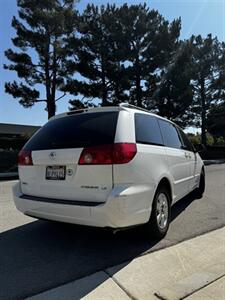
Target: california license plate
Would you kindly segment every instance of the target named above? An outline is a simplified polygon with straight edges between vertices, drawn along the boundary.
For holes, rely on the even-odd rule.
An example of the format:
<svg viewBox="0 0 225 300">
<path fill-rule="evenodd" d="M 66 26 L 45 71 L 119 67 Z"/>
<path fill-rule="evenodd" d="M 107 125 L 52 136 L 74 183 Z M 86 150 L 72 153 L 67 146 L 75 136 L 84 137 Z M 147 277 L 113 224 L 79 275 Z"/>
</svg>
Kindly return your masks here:
<svg viewBox="0 0 225 300">
<path fill-rule="evenodd" d="M 49 180 L 65 180 L 66 170 L 66 166 L 47 166 L 46 169 L 46 179 Z"/>
</svg>

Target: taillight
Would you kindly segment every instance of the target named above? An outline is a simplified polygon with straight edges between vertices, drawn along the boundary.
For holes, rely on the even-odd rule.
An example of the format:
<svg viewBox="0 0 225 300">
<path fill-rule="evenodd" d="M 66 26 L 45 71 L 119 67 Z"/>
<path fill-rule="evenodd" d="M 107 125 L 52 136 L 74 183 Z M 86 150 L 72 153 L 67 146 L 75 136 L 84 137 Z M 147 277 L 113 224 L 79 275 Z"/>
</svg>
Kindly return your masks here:
<svg viewBox="0 0 225 300">
<path fill-rule="evenodd" d="M 23 149 L 19 152 L 18 159 L 18 165 L 33 165 L 32 157 L 31 155 L 31 151 L 27 150 L 23 150 Z"/>
<path fill-rule="evenodd" d="M 112 145 L 103 145 L 101 146 L 96 146 L 84 148 L 81 154 L 78 164 L 82 165 L 99 164 L 112 164 Z"/>
<path fill-rule="evenodd" d="M 137 152 L 136 144 L 132 143 L 117 143 L 113 145 L 113 164 L 122 164 L 130 162 L 133 159 Z"/>
<path fill-rule="evenodd" d="M 115 143 L 117 144 L 96 146 L 84 148 L 81 154 L 78 164 L 81 165 L 95 165 L 116 164 L 122 164 L 127 163 L 133 159 L 133 158 L 136 154 L 137 150 L 136 148 L 136 144 L 130 143 Z"/>
</svg>

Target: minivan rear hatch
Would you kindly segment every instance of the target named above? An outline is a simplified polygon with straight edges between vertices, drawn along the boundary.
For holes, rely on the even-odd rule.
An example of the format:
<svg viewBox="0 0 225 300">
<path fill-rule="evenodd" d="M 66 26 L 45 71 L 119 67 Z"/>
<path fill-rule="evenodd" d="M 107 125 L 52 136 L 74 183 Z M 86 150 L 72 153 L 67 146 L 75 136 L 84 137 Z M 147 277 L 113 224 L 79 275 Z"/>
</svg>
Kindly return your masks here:
<svg viewBox="0 0 225 300">
<path fill-rule="evenodd" d="M 38 131 L 28 142 L 21 151 L 19 159 L 19 175 L 21 182 L 21 187 L 23 194 L 40 197 L 69 200 L 105 202 L 113 186 L 112 169 L 112 164 L 84 165 L 78 164 L 83 149 L 89 147 L 96 147 L 104 145 L 112 145 L 114 142 L 117 124 L 118 115 L 119 111 L 113 111 L 89 112 L 91 111 L 72 114 L 57 118 L 51 120 Z M 29 163 L 29 155 L 31 160 Z"/>
</svg>

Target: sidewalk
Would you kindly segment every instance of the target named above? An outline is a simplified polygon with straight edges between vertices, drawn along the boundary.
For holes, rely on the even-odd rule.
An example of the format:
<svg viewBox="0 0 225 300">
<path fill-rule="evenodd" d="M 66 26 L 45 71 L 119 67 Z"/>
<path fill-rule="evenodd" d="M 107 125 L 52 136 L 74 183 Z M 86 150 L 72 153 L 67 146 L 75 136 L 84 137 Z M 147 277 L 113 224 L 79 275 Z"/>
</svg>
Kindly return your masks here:
<svg viewBox="0 0 225 300">
<path fill-rule="evenodd" d="M 80 299 L 91 300 L 160 300 L 178 300 L 182 299 L 191 300 L 225 300 L 225 227 L 206 234 L 170 247 L 137 258 L 132 261 L 104 270 L 59 287 L 29 298 L 29 300 L 67 300 L 71 299 L 76 300 Z"/>
</svg>

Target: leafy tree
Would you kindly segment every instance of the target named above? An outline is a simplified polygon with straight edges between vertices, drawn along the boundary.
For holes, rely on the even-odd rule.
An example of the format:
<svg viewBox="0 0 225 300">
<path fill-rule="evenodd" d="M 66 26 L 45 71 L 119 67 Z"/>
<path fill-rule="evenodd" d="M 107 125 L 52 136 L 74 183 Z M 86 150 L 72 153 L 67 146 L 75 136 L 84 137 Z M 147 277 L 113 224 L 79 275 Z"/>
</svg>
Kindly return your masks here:
<svg viewBox="0 0 225 300">
<path fill-rule="evenodd" d="M 188 133 L 188 136 L 190 140 L 194 146 L 197 145 L 201 144 L 201 135 L 199 133 L 193 134 L 192 133 Z M 207 141 L 207 145 L 211 145 L 210 146 L 214 144 L 214 138 L 211 134 L 207 133 L 206 136 Z"/>
<path fill-rule="evenodd" d="M 223 136 L 219 136 L 221 137 L 215 138 L 215 144 L 218 146 L 224 146 L 225 144 L 225 140 Z"/>
<path fill-rule="evenodd" d="M 189 133 L 187 134 L 189 139 L 194 146 L 197 145 L 201 144 L 201 138 L 200 134 L 196 133 L 198 134 Z"/>
<path fill-rule="evenodd" d="M 225 138 L 225 106 L 223 103 L 219 103 L 221 104 L 215 105 L 212 107 L 210 109 L 207 116 L 207 128 L 209 132 L 213 135 L 218 138 L 221 136 Z"/>
<path fill-rule="evenodd" d="M 210 146 L 212 146 L 214 143 L 214 138 L 210 133 L 206 133 L 206 144 Z"/>
<path fill-rule="evenodd" d="M 20 49 L 18 53 L 11 49 L 5 50 L 5 55 L 12 63 L 8 65 L 4 65 L 5 69 L 16 71 L 18 76 L 21 80 L 5 83 L 5 91 L 14 97 L 19 99 L 19 103 L 25 107 L 30 107 L 39 102 L 46 102 L 46 108 L 49 118 L 55 114 L 56 108 L 56 102 L 64 96 L 64 94 L 56 98 L 57 90 L 63 90 L 66 79 L 74 73 L 68 71 L 66 67 L 67 59 L 70 54 L 67 43 L 67 38 L 74 34 L 74 25 L 76 21 L 76 12 L 74 9 L 75 0 L 17 0 L 19 19 L 13 16 L 12 25 L 16 32 L 16 37 L 12 39 L 14 46 Z M 39 84 L 44 86 L 46 95 L 44 99 L 40 99 L 40 93 L 37 89 Z"/>
<path fill-rule="evenodd" d="M 219 100 L 219 96 L 221 87 L 218 81 L 219 75 L 218 61 L 219 53 L 219 44 L 217 38 L 213 38 L 210 34 L 204 40 L 200 35 L 196 37 L 192 37 L 193 41 L 194 49 L 193 57 L 194 61 L 193 70 L 194 75 L 192 83 L 194 88 L 194 101 L 192 106 L 192 110 L 196 116 L 197 126 L 200 120 L 201 128 L 201 136 L 202 142 L 205 146 L 207 142 L 206 137 L 206 124 L 207 114 L 211 106 Z"/>
</svg>

